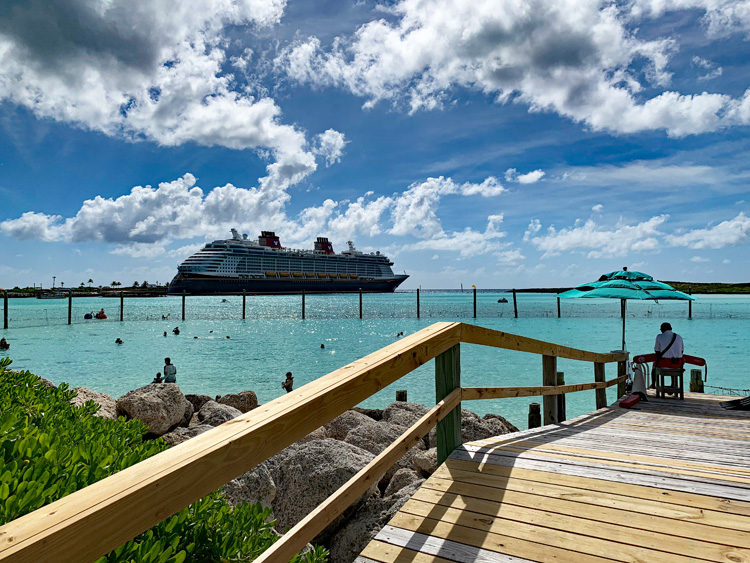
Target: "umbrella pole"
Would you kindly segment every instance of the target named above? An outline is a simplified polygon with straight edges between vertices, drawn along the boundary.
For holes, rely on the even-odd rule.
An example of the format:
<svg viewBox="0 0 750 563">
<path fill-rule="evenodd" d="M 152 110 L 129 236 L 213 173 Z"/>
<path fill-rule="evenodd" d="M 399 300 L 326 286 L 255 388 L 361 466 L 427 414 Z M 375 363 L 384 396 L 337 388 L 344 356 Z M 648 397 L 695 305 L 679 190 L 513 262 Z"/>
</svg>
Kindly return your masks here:
<svg viewBox="0 0 750 563">
<path fill-rule="evenodd" d="M 626 314 L 626 299 L 621 299 L 621 303 L 622 325 L 622 351 L 626 350 L 625 332 Z"/>
</svg>

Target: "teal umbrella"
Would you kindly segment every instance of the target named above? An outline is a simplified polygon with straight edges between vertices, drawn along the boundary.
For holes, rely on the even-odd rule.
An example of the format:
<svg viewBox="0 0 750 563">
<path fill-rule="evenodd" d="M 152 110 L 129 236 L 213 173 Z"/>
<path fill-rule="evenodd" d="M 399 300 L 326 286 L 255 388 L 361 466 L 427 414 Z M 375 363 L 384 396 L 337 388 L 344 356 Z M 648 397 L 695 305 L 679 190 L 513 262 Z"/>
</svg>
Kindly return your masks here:
<svg viewBox="0 0 750 563">
<path fill-rule="evenodd" d="M 630 271 L 626 267 L 619 271 L 611 272 L 603 275 L 596 281 L 582 284 L 557 296 L 561 298 L 601 298 L 620 299 L 622 310 L 622 349 L 625 350 L 625 321 L 626 303 L 627 299 L 652 300 L 656 302 L 660 300 L 696 300 L 692 296 L 674 289 L 669 285 L 655 280 L 650 276 L 642 272 Z"/>
</svg>

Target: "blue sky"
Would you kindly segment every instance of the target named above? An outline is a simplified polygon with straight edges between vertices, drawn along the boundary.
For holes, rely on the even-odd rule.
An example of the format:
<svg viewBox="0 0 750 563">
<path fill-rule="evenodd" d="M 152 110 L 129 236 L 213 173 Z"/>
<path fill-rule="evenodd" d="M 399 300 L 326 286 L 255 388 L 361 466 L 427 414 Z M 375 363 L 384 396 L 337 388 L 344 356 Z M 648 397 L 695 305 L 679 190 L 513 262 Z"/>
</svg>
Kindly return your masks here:
<svg viewBox="0 0 750 563">
<path fill-rule="evenodd" d="M 0 287 L 52 284 L 52 275 L 69 287 L 93 279 L 95 284 L 169 281 L 179 263 L 208 240 L 227 237 L 232 226 L 255 237 L 262 230 L 276 230 L 285 246 L 310 249 L 316 236 L 329 236 L 340 251 L 351 238 L 361 250 L 381 250 L 412 277 L 402 287 L 445 288 L 475 285 L 481 288 L 571 286 L 626 265 L 665 280 L 741 282 L 749 280 L 750 202 L 750 1 L 682 0 L 583 1 L 418 0 L 341 2 L 309 0 L 162 0 L 136 5 L 126 2 L 14 0 L 0 4 Z"/>
</svg>

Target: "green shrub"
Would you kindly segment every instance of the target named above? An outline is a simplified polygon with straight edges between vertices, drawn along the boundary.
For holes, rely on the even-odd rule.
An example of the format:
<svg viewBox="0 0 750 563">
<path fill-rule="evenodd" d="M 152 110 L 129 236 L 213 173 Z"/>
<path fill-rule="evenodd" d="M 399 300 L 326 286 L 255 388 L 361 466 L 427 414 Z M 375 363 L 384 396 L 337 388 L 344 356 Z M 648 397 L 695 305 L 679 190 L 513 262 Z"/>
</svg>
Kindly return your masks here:
<svg viewBox="0 0 750 563">
<path fill-rule="evenodd" d="M 49 389 L 39 378 L 28 372 L 8 371 L 9 358 L 0 362 L 0 524 L 4 524 L 168 448 L 162 440 L 143 441 L 148 426 L 137 420 L 113 421 L 94 416 L 99 406 L 89 401 L 79 409 L 68 403 L 74 395 L 65 384 Z M 213 492 L 100 559 L 96 563 L 179 563 L 186 560 L 197 563 L 238 562 L 251 561 L 277 540 L 268 508 L 244 503 L 232 509 L 218 492 Z M 296 559 L 312 563 L 323 563 L 327 558 L 327 551 L 317 548 Z"/>
</svg>

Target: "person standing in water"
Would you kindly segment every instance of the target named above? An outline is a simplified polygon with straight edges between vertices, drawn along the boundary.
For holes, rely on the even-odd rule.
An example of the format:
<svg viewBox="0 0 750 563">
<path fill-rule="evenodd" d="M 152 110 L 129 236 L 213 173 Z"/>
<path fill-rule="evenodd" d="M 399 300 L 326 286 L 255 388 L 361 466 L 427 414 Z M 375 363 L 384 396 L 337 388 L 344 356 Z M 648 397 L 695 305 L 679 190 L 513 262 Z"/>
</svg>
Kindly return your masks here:
<svg viewBox="0 0 750 563">
<path fill-rule="evenodd" d="M 287 372 L 286 375 L 286 380 L 281 384 L 283 389 L 288 393 L 292 391 L 294 382 L 293 377 L 291 372 Z"/>
<path fill-rule="evenodd" d="M 171 363 L 171 360 L 168 356 L 165 360 L 165 365 L 163 370 L 164 378 L 164 383 L 176 383 L 176 373 L 177 371 L 175 365 Z"/>
</svg>

